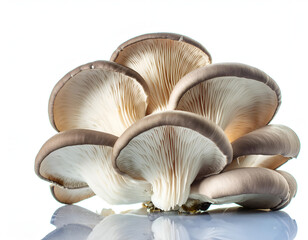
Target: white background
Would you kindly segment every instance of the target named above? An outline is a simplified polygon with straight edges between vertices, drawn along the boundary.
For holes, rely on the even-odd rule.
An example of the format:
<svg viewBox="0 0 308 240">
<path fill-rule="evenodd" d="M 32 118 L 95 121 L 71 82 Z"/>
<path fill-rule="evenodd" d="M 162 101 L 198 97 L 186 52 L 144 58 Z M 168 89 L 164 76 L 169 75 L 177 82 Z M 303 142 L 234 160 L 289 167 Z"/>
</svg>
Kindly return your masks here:
<svg viewBox="0 0 308 240">
<path fill-rule="evenodd" d="M 66 1 L 62 0 L 44 1 L 1 1 L 0 3 L 0 64 L 1 68 L 0 81 L 0 112 L 1 170 L 0 177 L 2 189 L 1 194 L 1 224 L 0 239 L 40 239 L 53 229 L 49 222 L 51 215 L 61 204 L 54 200 L 49 191 L 49 184 L 39 179 L 34 172 L 34 159 L 42 144 L 55 133 L 49 122 L 47 111 L 49 95 L 56 82 L 69 71 L 82 64 L 97 60 L 109 60 L 112 53 L 122 42 L 141 34 L 155 32 L 176 32 L 190 37 L 202 43 L 212 55 L 213 63 L 224 62 L 239 62 L 254 66 L 264 71 L 277 81 L 282 93 L 282 104 L 273 122 L 289 126 L 299 135 L 302 144 L 300 156 L 281 167 L 292 174 L 298 180 L 298 195 L 284 211 L 297 221 L 298 229 L 297 239 L 304 239 L 308 232 L 305 222 L 307 212 L 307 162 L 308 158 L 307 145 L 307 82 L 308 6 L 307 1 L 194 1 L 155 1 L 139 0 L 106 2 L 90 0 L 84 1 L 76 0 Z M 106 204 L 95 198 L 80 204 L 94 211 L 100 211 Z"/>
</svg>

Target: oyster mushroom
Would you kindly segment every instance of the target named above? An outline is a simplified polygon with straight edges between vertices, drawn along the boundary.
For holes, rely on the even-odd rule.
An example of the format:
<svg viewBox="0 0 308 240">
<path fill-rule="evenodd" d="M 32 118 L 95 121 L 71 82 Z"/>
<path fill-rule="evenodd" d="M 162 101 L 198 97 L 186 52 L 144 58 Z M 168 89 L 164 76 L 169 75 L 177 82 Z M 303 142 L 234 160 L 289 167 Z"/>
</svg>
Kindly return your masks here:
<svg viewBox="0 0 308 240">
<path fill-rule="evenodd" d="M 147 100 L 148 88 L 145 82 L 140 75 L 133 70 L 112 62 L 104 61 L 96 61 L 78 67 L 67 74 L 56 84 L 51 94 L 49 102 L 49 115 L 51 123 L 56 130 L 61 131 L 72 129 L 87 129 L 103 131 L 118 136 L 129 126 L 134 122 L 145 116 L 147 105 Z"/>
<path fill-rule="evenodd" d="M 37 175 L 43 179 L 68 189 L 66 190 L 56 187 L 54 193 L 57 200 L 66 203 L 72 203 L 92 195 L 88 188 L 89 186 L 93 192 L 110 204 L 124 204 L 135 203 L 149 200 L 150 185 L 142 181 L 138 181 L 119 175 L 113 170 L 111 161 L 112 149 L 117 137 L 109 134 L 90 130 L 78 130 L 74 129 L 59 133 L 47 141 L 43 146 L 36 157 L 35 168 Z"/>
<path fill-rule="evenodd" d="M 121 44 L 113 54 L 111 60 L 135 70 L 145 79 L 151 93 L 149 97 L 149 103 L 147 111 L 148 114 L 166 109 L 170 94 L 177 82 L 188 73 L 198 68 L 211 63 L 211 57 L 207 50 L 199 43 L 185 36 L 172 33 L 153 33 L 139 36 L 131 39 Z"/>
<path fill-rule="evenodd" d="M 271 169 L 275 169 L 279 167 L 287 161 L 292 158 L 296 157 L 299 153 L 300 147 L 300 143 L 298 138 L 295 132 L 291 129 L 285 126 L 281 125 L 268 125 L 266 126 L 251 132 L 239 138 L 232 143 L 233 151 L 233 162 L 226 167 L 225 171 L 230 170 L 235 168 L 250 167 L 263 167 Z"/>
<path fill-rule="evenodd" d="M 230 142 L 232 142 L 247 133 L 264 126 L 270 122 L 279 107 L 281 100 L 281 96 L 279 88 L 275 81 L 263 72 L 253 67 L 247 65 L 234 63 L 223 63 L 210 65 L 197 69 L 183 77 L 176 85 L 170 96 L 168 105 L 168 109 L 174 109 L 192 112 L 208 118 L 220 126 L 225 132 Z"/>
<path fill-rule="evenodd" d="M 222 130 L 215 124 L 195 114 L 178 111 L 169 111 L 160 113 L 153 114 L 142 119 L 131 126 L 119 137 L 114 146 L 113 151 L 113 159 L 115 168 L 122 174 L 127 175 L 138 180 L 145 180 L 152 184 L 152 194 L 151 199 L 155 206 L 163 210 L 175 209 L 180 206 L 186 203 L 190 192 L 190 185 L 196 180 L 219 173 L 227 163 L 230 163 L 232 156 L 232 151 L 231 146 Z"/>
<path fill-rule="evenodd" d="M 202 195 L 206 201 L 209 201 L 214 204 L 236 203 L 248 208 L 277 210 L 282 208 L 289 202 L 291 197 L 289 183 L 284 176 L 285 175 L 270 169 L 253 167 L 255 168 L 240 168 L 221 173 L 217 175 L 206 178 L 193 184 L 190 198 L 200 198 L 202 201 Z"/>
</svg>

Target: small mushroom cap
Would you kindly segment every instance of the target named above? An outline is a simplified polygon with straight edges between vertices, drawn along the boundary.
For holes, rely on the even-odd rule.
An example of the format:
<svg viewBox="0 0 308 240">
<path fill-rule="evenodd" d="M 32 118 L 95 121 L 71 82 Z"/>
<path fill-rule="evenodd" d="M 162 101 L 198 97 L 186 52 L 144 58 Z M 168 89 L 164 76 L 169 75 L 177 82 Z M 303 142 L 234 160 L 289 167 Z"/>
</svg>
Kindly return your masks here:
<svg viewBox="0 0 308 240">
<path fill-rule="evenodd" d="M 150 90 L 149 103 L 147 111 L 148 114 L 158 111 L 165 110 L 168 102 L 171 91 L 178 80 L 193 70 L 211 63 L 211 57 L 207 50 L 199 43 L 183 35 L 171 33 L 153 33 L 139 36 L 131 39 L 121 44 L 113 54 L 110 60 L 131 68 L 138 72 L 145 79 Z"/>
<path fill-rule="evenodd" d="M 51 182 L 57 185 L 73 188 L 87 187 L 83 180 L 79 181 L 73 180 L 72 184 L 63 184 L 62 178 L 56 179 L 51 175 L 50 176 L 50 171 L 54 171 L 53 167 L 52 169 L 47 168 L 47 169 L 42 168 L 42 164 L 46 164 L 44 162 L 49 155 L 54 152 L 63 148 L 68 147 L 87 145 L 91 145 L 104 146 L 112 148 L 114 144 L 117 139 L 117 137 L 110 134 L 94 131 L 83 129 L 72 129 L 55 135 L 46 142 L 42 147 L 38 153 L 35 160 L 35 172 L 39 177 L 43 179 Z M 70 169 L 62 169 L 65 171 L 70 171 Z M 59 170 L 63 166 L 58 166 Z M 59 159 L 61 162 L 62 158 Z M 78 184 L 74 187 L 73 185 Z"/>
<path fill-rule="evenodd" d="M 89 187 L 85 187 L 76 189 L 69 189 L 65 188 L 55 185 L 51 185 L 50 187 L 52 195 L 53 195 L 56 200 L 62 203 L 67 204 L 71 204 L 76 203 L 91 197 L 95 195 L 95 194 Z"/>
<path fill-rule="evenodd" d="M 236 63 L 224 63 L 220 64 L 213 64 L 197 69 L 183 77 L 176 85 L 169 98 L 168 108 L 193 112 L 210 119 L 220 126 L 225 132 L 231 142 L 245 134 L 256 129 L 264 126 L 270 122 L 279 107 L 281 100 L 281 96 L 279 88 L 275 81 L 262 71 L 247 65 Z"/>
<path fill-rule="evenodd" d="M 192 187 L 191 195 L 195 197 L 199 194 L 205 196 L 206 200 L 211 199 L 213 204 L 236 203 L 248 208 L 265 209 L 269 209 L 276 210 L 280 209 L 286 205 L 290 198 L 290 190 L 289 185 L 285 177 L 274 170 L 262 168 L 254 168 L 243 168 L 235 169 L 213 176 L 208 177 L 201 181 L 195 183 Z"/>
<path fill-rule="evenodd" d="M 251 132 L 239 138 L 232 143 L 233 153 L 233 160 L 231 164 L 227 166 L 225 170 L 230 170 L 235 168 L 246 167 L 263 167 L 272 169 L 276 169 L 283 164 L 288 160 L 295 157 L 299 154 L 300 148 L 300 143 L 298 137 L 295 132 L 291 129 L 285 126 L 281 125 L 268 125 L 266 126 Z"/>
<path fill-rule="evenodd" d="M 187 200 L 191 183 L 196 179 L 219 173 L 231 159 L 232 151 L 231 146 L 222 130 L 215 124 L 195 114 L 178 111 L 169 111 L 151 115 L 146 117 L 134 124 L 123 133 L 114 145 L 113 152 L 114 166 L 120 173 L 128 175 L 133 178 L 141 180 L 146 180 L 152 184 L 153 192 L 151 199 L 155 206 L 164 210 L 170 210 L 185 203 Z"/>
<path fill-rule="evenodd" d="M 76 190 L 71 192 L 73 195 L 68 199 L 69 190 L 67 191 L 56 189 L 54 196 L 61 201 L 75 201 L 80 199 L 84 196 L 81 193 L 89 186 L 95 194 L 111 204 L 126 204 L 150 200 L 147 194 L 150 190 L 150 185 L 147 183 L 126 178 L 120 175 L 114 171 L 111 160 L 112 148 L 117 137 L 109 134 L 90 130 L 79 130 L 75 129 L 64 132 L 58 134 L 53 137 L 44 144 L 37 156 L 35 166 L 35 170 L 38 176 L 56 185 Z"/>
<path fill-rule="evenodd" d="M 288 201 L 287 201 L 282 205 L 281 205 L 279 209 L 281 209 L 287 206 L 290 202 L 295 196 L 297 192 L 297 183 L 294 177 L 289 173 L 281 170 L 277 170 L 277 172 L 283 176 L 286 180 L 289 186 L 289 197 Z"/>
<path fill-rule="evenodd" d="M 103 61 L 97 61 L 80 66 L 66 74 L 56 85 L 51 94 L 49 102 L 49 115 L 51 123 L 56 130 L 61 131 L 72 129 L 86 129 L 97 130 L 110 133 L 115 135 L 119 135 L 131 124 L 144 116 L 147 106 L 147 97 L 149 90 L 146 83 L 138 73 L 131 69 L 113 62 Z"/>
</svg>

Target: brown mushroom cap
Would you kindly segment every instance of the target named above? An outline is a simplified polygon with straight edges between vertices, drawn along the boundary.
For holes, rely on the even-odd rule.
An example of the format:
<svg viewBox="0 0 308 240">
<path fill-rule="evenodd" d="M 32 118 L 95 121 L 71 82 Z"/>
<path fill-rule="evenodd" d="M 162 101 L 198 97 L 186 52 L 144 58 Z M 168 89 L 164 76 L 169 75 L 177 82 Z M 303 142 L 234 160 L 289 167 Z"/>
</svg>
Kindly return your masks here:
<svg viewBox="0 0 308 240">
<path fill-rule="evenodd" d="M 95 195 L 95 193 L 90 189 L 92 188 L 87 187 L 75 189 L 69 189 L 65 188 L 55 185 L 51 185 L 50 187 L 52 195 L 53 195 L 56 200 L 62 203 L 67 204 L 71 204 L 76 203 L 91 197 Z"/>
<path fill-rule="evenodd" d="M 148 193 L 150 185 L 144 182 L 126 178 L 120 175 L 114 171 L 111 160 L 112 150 L 112 146 L 118 137 L 105 133 L 89 130 L 79 130 L 75 129 L 57 134 L 46 142 L 38 153 L 35 164 L 35 170 L 38 176 L 56 185 L 71 189 L 80 189 L 80 191 L 72 191 L 72 197 L 68 200 L 68 195 L 70 191 L 55 189 L 54 195 L 59 201 L 74 201 L 82 198 L 82 192 L 89 186 L 95 194 L 111 204 L 121 204 L 134 203 L 149 200 L 149 194 Z"/>
<path fill-rule="evenodd" d="M 133 178 L 141 180 L 146 180 L 152 184 L 153 190 L 152 200 L 155 206 L 164 210 L 169 210 L 186 203 L 189 193 L 190 186 L 193 180 L 219 173 L 231 159 L 232 151 L 231 146 L 222 130 L 215 124 L 195 114 L 178 111 L 168 111 L 148 116 L 135 123 L 122 134 L 114 145 L 113 152 L 114 166 L 120 173 L 128 175 Z"/>
<path fill-rule="evenodd" d="M 166 108 L 170 94 L 178 80 L 193 70 L 211 63 L 211 57 L 207 50 L 199 43 L 185 36 L 172 33 L 154 33 L 152 34 L 146 34 L 131 39 L 121 44 L 113 54 L 110 60 L 131 68 L 138 72 L 145 80 L 150 90 L 149 103 L 147 111 L 148 114 L 158 111 L 164 110 Z"/>
<path fill-rule="evenodd" d="M 206 197 L 205 198 L 207 202 L 210 198 L 213 204 L 236 203 L 249 208 L 278 210 L 286 205 L 290 198 L 290 191 L 288 182 L 283 175 L 271 169 L 259 168 L 241 168 L 239 169 L 235 169 L 213 176 L 208 177 L 201 181 L 195 183 L 192 187 L 191 195 L 195 197 L 199 194 Z"/>
<path fill-rule="evenodd" d="M 284 204 L 280 206 L 280 210 L 281 209 L 288 205 L 292 199 L 296 195 L 297 191 L 297 183 L 295 179 L 292 175 L 287 172 L 279 170 L 276 171 L 283 176 L 286 180 L 289 186 L 289 197 L 288 201 L 284 203 Z"/>
<path fill-rule="evenodd" d="M 223 128 L 223 129 L 231 142 L 243 135 L 265 125 L 272 119 L 280 104 L 281 100 L 281 96 L 279 88 L 275 81 L 263 72 L 257 69 L 247 65 L 235 63 L 225 63 L 221 64 L 213 64 L 198 69 L 188 74 L 179 81 L 171 94 L 167 109 L 175 109 L 193 112 L 210 119 Z"/>
<path fill-rule="evenodd" d="M 299 153 L 300 147 L 300 143 L 298 138 L 295 132 L 291 129 L 285 126 L 281 125 L 268 125 L 247 134 L 239 138 L 232 143 L 233 151 L 233 160 L 231 164 L 227 166 L 225 170 L 230 170 L 235 168 L 248 167 L 263 167 L 272 169 L 276 169 L 287 161 L 291 158 L 297 157 Z"/>
<path fill-rule="evenodd" d="M 147 106 L 147 95 L 149 91 L 147 85 L 141 76 L 133 70 L 113 62 L 103 61 L 97 61 L 80 66 L 66 74 L 56 85 L 51 94 L 49 102 L 49 115 L 51 123 L 56 130 L 61 131 L 72 129 L 86 129 L 97 130 L 107 132 L 115 135 L 119 135 L 131 124 L 144 116 Z"/>
</svg>

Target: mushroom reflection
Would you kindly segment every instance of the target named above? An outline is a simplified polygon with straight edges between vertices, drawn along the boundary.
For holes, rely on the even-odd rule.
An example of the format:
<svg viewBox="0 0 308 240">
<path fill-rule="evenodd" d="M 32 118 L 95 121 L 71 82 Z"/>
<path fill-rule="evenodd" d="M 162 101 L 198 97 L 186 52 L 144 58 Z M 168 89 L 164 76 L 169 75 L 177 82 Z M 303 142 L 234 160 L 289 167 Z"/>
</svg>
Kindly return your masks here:
<svg viewBox="0 0 308 240">
<path fill-rule="evenodd" d="M 295 238 L 297 231 L 297 226 L 295 220 L 291 219 L 287 213 L 281 211 L 273 212 L 254 210 L 246 210 L 239 208 L 216 210 L 200 215 L 180 215 L 171 212 L 167 213 L 155 213 L 147 215 L 142 212 L 137 213 L 117 214 L 105 217 L 93 213 L 79 207 L 66 206 L 55 212 L 51 222 L 58 227 L 56 230 L 45 237 L 44 240 L 50 240 L 54 239 L 63 240 L 71 240 L 75 239 L 86 240 L 111 239 L 115 240 L 120 239 L 134 240 L 153 239 L 176 239 L 181 240 L 196 239 L 234 239 L 238 240 L 255 239 L 271 239 L 290 240 Z M 76 238 L 78 232 L 80 236 Z M 73 222 L 69 223 L 70 219 Z M 94 223 L 96 225 L 93 229 Z"/>
</svg>

